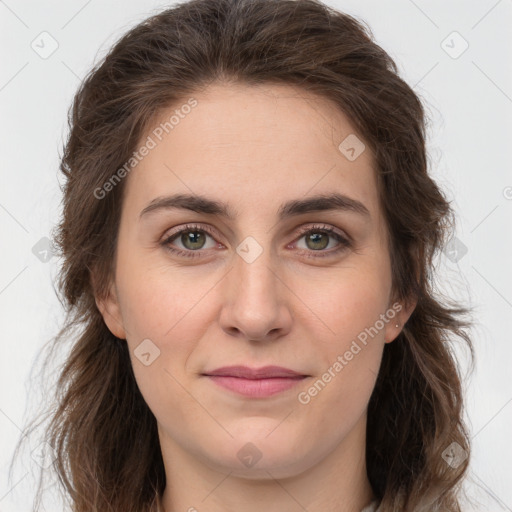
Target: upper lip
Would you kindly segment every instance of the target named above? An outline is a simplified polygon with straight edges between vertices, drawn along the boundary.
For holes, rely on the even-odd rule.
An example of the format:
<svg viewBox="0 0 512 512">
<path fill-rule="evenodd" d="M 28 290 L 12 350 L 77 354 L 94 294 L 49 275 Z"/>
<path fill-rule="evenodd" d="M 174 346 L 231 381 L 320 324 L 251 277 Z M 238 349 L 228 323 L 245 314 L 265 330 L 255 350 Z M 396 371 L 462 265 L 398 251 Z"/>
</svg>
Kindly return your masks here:
<svg viewBox="0 0 512 512">
<path fill-rule="evenodd" d="M 259 368 L 252 368 L 245 366 L 230 366 L 226 367 L 223 367 L 210 371 L 204 373 L 203 375 L 210 376 L 227 376 L 251 379 L 258 379 L 282 377 L 286 378 L 303 376 L 307 376 L 297 372 L 283 367 L 275 366 L 267 366 Z"/>
</svg>

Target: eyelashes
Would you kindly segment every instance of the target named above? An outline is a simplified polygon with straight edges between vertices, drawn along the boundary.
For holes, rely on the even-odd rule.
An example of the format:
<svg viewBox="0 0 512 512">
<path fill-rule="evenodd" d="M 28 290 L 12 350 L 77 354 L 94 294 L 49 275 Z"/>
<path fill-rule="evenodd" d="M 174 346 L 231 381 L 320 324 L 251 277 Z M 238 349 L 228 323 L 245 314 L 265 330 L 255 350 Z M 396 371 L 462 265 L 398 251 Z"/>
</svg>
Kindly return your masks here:
<svg viewBox="0 0 512 512">
<path fill-rule="evenodd" d="M 311 236 L 320 234 L 336 240 L 338 244 L 334 249 L 324 250 L 326 249 L 300 249 L 299 252 L 307 257 L 318 258 L 327 257 L 339 254 L 352 246 L 351 242 L 348 237 L 343 236 L 340 232 L 328 225 L 312 225 L 314 226 L 302 227 L 299 231 L 299 237 L 295 240 L 300 240 L 309 235 L 309 241 L 316 243 L 315 241 L 311 239 Z"/>
<path fill-rule="evenodd" d="M 167 250 L 173 254 L 181 257 L 190 258 L 196 258 L 201 256 L 205 249 L 195 250 L 187 250 L 179 249 L 172 247 L 171 243 L 176 239 L 181 236 L 187 233 L 205 233 L 213 238 L 214 236 L 211 229 L 207 226 L 202 226 L 193 224 L 189 224 L 182 229 L 172 234 L 164 239 L 161 244 Z"/>
<path fill-rule="evenodd" d="M 304 256 L 318 259 L 337 255 L 353 246 L 351 240 L 329 225 L 312 225 L 299 228 L 298 237 L 294 239 L 294 246 L 300 240 L 309 237 L 306 242 L 317 244 L 320 237 L 335 239 L 338 244 L 335 248 L 327 250 L 323 247 L 319 249 L 298 249 L 299 253 Z M 196 249 L 178 248 L 171 244 L 178 239 L 181 244 L 188 243 L 197 243 L 197 238 L 201 242 L 205 235 L 215 239 L 215 235 L 212 229 L 208 225 L 188 224 L 181 229 L 172 233 L 163 240 L 160 244 L 173 255 L 190 259 L 204 257 L 204 252 L 208 252 L 212 247 L 208 248 L 201 247 Z M 217 241 L 214 246 L 218 245 Z"/>
</svg>

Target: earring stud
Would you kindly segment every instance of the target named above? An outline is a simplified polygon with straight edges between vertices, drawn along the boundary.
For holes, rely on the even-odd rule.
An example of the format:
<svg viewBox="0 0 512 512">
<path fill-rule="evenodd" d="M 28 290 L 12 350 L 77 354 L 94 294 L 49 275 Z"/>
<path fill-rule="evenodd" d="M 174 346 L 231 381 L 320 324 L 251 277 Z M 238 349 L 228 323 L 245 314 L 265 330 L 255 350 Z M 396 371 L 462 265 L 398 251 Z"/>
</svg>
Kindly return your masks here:
<svg viewBox="0 0 512 512">
<path fill-rule="evenodd" d="M 395 324 L 395 327 L 398 328 L 399 326 L 399 324 Z"/>
</svg>

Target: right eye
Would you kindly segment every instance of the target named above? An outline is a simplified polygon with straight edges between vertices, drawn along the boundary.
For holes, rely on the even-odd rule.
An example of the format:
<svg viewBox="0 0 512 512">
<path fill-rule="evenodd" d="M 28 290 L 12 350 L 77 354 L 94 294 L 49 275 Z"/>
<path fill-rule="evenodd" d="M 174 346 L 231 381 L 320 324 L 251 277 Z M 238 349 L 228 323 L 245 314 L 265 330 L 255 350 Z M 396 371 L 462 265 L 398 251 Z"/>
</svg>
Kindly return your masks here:
<svg viewBox="0 0 512 512">
<path fill-rule="evenodd" d="M 179 256 L 188 257 L 198 257 L 201 255 L 198 251 L 215 247 L 218 244 L 214 243 L 209 247 L 204 247 L 208 237 L 213 238 L 210 229 L 205 226 L 195 225 L 187 225 L 179 230 L 175 231 L 165 238 L 161 243 L 169 251 Z M 177 240 L 183 247 L 174 248 L 171 244 Z"/>
</svg>

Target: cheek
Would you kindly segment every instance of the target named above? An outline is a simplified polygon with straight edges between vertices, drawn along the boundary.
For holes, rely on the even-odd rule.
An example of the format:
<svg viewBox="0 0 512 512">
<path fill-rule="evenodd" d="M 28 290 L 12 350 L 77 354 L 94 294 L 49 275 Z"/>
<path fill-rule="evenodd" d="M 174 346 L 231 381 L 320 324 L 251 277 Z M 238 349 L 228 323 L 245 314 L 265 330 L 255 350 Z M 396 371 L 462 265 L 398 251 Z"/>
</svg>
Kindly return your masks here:
<svg viewBox="0 0 512 512">
<path fill-rule="evenodd" d="M 318 323 L 316 319 L 309 335 L 315 340 L 316 350 L 322 365 L 320 372 L 298 400 L 307 410 L 307 414 L 313 422 L 325 416 L 321 411 L 329 410 L 331 418 L 323 427 L 319 424 L 317 428 L 336 428 L 336 425 L 358 418 L 365 408 L 373 390 L 380 366 L 384 344 L 386 322 L 381 319 L 383 314 L 388 322 L 394 321 L 386 316 L 390 282 L 386 273 L 374 272 L 370 268 L 365 272 L 345 269 L 336 279 L 325 279 L 323 286 L 324 293 L 310 291 L 314 311 L 318 311 L 322 322 Z"/>
<path fill-rule="evenodd" d="M 318 430 L 328 437 L 339 428 L 348 431 L 364 412 L 374 388 L 380 365 L 383 351 L 386 321 L 381 320 L 381 315 L 386 315 L 389 288 L 387 278 L 380 275 L 369 273 L 364 277 L 354 272 L 353 276 L 346 274 L 335 284 L 331 282 L 324 287 L 325 294 L 315 293 L 313 310 L 319 311 L 323 322 L 319 324 L 315 321 L 316 330 L 312 327 L 310 335 L 315 340 L 315 349 L 322 364 L 319 372 L 297 398 L 305 414 Z M 388 317 L 387 322 L 394 321 Z"/>
<path fill-rule="evenodd" d="M 315 285 L 305 284 L 309 281 L 304 280 L 301 295 L 306 303 L 321 321 L 327 334 L 324 338 L 327 345 L 339 350 L 358 337 L 364 340 L 364 333 L 370 330 L 373 334 L 372 338 L 383 339 L 384 331 L 381 321 L 377 325 L 378 335 L 373 329 L 381 314 L 385 314 L 389 306 L 388 302 L 390 289 L 390 277 L 386 269 L 378 266 L 368 266 L 356 268 L 342 268 L 339 272 L 329 274 L 319 281 L 318 277 L 311 281 Z"/>
<path fill-rule="evenodd" d="M 201 339 L 202 325 L 198 320 L 198 312 L 203 312 L 202 319 L 206 321 L 204 308 L 199 307 L 201 299 L 205 292 L 200 286 L 192 286 L 190 280 L 183 277 L 177 271 L 170 275 L 169 268 L 165 273 L 161 267 L 150 267 L 146 262 L 146 267 L 135 265 L 131 268 L 140 268 L 145 270 L 128 272 L 123 270 L 122 266 L 118 267 L 117 286 L 122 317 L 134 373 L 142 393 L 150 406 L 153 398 L 163 394 L 169 396 L 170 391 L 175 392 L 171 375 L 178 377 L 177 372 L 182 373 L 188 358 L 194 347 L 194 340 Z"/>
<path fill-rule="evenodd" d="M 202 277 L 186 269 L 171 269 L 167 266 L 152 266 L 146 261 L 138 267 L 144 270 L 137 272 L 119 272 L 118 286 L 123 319 L 128 335 L 136 341 L 137 337 L 145 337 L 154 338 L 155 342 L 163 343 L 170 338 L 183 338 L 183 332 L 195 326 L 199 326 L 197 322 L 191 325 L 189 318 L 196 315 L 199 310 L 206 314 L 205 306 L 208 302 L 207 292 L 214 286 L 215 282 L 211 275 Z"/>
<path fill-rule="evenodd" d="M 204 326 L 210 320 L 207 316 L 201 300 L 205 293 L 204 286 L 192 286 L 191 281 L 177 272 L 163 272 L 162 269 L 148 267 L 145 272 L 126 274 L 124 280 L 119 273 L 119 294 L 122 298 L 121 307 L 133 371 L 140 391 L 149 407 L 157 418 L 170 418 L 171 411 L 177 407 L 183 410 L 190 404 L 190 396 L 183 390 L 186 383 L 185 369 L 198 340 L 202 339 Z"/>
</svg>

